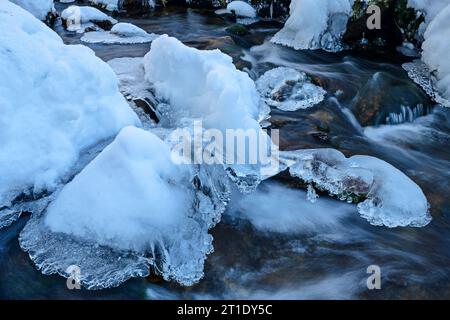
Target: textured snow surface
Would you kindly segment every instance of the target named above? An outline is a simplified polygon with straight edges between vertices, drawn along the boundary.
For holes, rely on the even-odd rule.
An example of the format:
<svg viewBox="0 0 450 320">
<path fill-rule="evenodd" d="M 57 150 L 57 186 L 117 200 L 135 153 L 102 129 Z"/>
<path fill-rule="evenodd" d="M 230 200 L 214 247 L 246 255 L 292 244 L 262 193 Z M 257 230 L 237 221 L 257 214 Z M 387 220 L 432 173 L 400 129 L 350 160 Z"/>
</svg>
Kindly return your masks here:
<svg viewBox="0 0 450 320">
<path fill-rule="evenodd" d="M 139 125 L 138 119 L 118 90 L 118 82 L 114 73 L 108 65 L 96 57 L 93 51 L 83 46 L 65 46 L 58 35 L 26 11 L 7 1 L 1 1 L 0 6 L 0 25 L 3 30 L 0 34 L 0 69 L 2 73 L 0 80 L 0 103 L 2 111 L 0 115 L 0 198 L 0 221 L 5 210 L 10 210 L 15 204 L 15 199 L 33 199 L 38 198 L 55 190 L 59 183 L 69 177 L 83 150 L 113 136 L 123 127 L 130 124 Z"/>
<path fill-rule="evenodd" d="M 28 11 L 40 20 L 45 20 L 48 14 L 55 11 L 54 4 L 53 0 L 11 0 L 11 2 L 16 4 Z M 8 1 L 6 0 L 1 0 L 4 1 Z"/>
</svg>

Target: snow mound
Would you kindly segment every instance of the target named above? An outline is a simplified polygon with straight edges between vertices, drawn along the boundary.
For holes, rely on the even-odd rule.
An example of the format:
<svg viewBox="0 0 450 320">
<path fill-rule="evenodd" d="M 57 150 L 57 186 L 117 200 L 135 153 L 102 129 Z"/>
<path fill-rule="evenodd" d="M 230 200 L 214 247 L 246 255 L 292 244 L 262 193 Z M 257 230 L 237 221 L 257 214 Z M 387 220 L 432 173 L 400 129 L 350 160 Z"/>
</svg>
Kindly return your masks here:
<svg viewBox="0 0 450 320">
<path fill-rule="evenodd" d="M 54 13 L 55 11 L 54 4 L 53 0 L 10 0 L 11 2 L 16 4 L 28 11 L 32 14 L 38 19 L 42 21 L 44 21 L 49 13 Z"/>
<path fill-rule="evenodd" d="M 342 50 L 343 46 L 341 42 L 341 36 L 345 33 L 348 19 L 352 11 L 353 0 L 292 0 L 290 6 L 290 16 L 286 22 L 284 27 L 271 39 L 271 42 L 291 47 L 295 49 L 322 49 L 334 52 Z"/>
<path fill-rule="evenodd" d="M 150 42 L 157 38 L 158 36 L 152 33 L 152 34 L 147 33 L 146 31 L 132 24 L 128 23 L 116 23 L 109 32 L 107 31 L 95 31 L 84 34 L 81 40 L 88 43 L 118 44 L 125 44 L 146 43 Z"/>
<path fill-rule="evenodd" d="M 184 285 L 191 285 L 202 278 L 204 259 L 213 249 L 211 236 L 207 231 L 218 222 L 228 200 L 228 186 L 222 182 L 224 176 L 211 175 L 203 168 L 174 164 L 169 146 L 154 134 L 135 127 L 125 127 L 113 142 L 108 146 L 71 181 L 62 190 L 48 207 L 43 217 L 30 223 L 21 233 L 21 247 L 30 253 L 30 257 L 44 273 L 58 273 L 66 277 L 65 271 L 71 264 L 81 267 L 81 281 L 87 288 L 94 289 L 116 286 L 131 277 L 147 275 L 151 266 L 167 280 L 174 280 Z"/>
<path fill-rule="evenodd" d="M 144 59 L 146 79 L 151 83 L 155 90 L 158 100 L 168 102 L 160 105 L 160 113 L 164 115 L 166 126 L 173 127 L 184 127 L 192 125 L 193 119 L 202 120 L 203 128 L 220 130 L 225 137 L 228 130 L 248 130 L 255 134 L 258 158 L 255 165 L 238 164 L 228 165 L 237 162 L 227 156 L 227 151 L 219 147 L 216 151 L 223 155 L 222 163 L 226 166 L 230 173 L 230 177 L 244 190 L 253 190 L 261 180 L 261 167 L 265 165 L 263 157 L 268 154 L 266 149 L 274 147 L 266 133 L 261 130 L 259 122 L 267 119 L 269 109 L 261 100 L 254 83 L 246 73 L 237 70 L 233 64 L 231 58 L 218 50 L 199 50 L 185 46 L 176 39 L 163 35 L 152 42 L 151 49 Z M 238 158 L 243 159 L 249 158 L 249 154 L 237 154 Z"/>
<path fill-rule="evenodd" d="M 370 156 L 355 156 L 347 158 L 339 151 L 332 149 L 319 149 L 317 150 L 305 150 L 282 152 L 282 156 L 290 162 L 289 167 L 290 174 L 305 183 L 312 185 L 316 188 L 347 202 L 358 202 L 358 211 L 362 217 L 368 220 L 371 224 L 379 226 L 383 225 L 391 228 L 408 226 L 417 227 L 426 226 L 431 220 L 429 213 L 429 206 L 426 198 L 421 189 L 413 181 L 400 171 L 384 161 Z"/>
<path fill-rule="evenodd" d="M 0 6 L 0 26 L 3 30 L 0 34 L 0 69 L 3 75 L 0 80 L 0 103 L 2 111 L 0 115 L 0 202 L 0 220 L 3 220 L 5 212 L 16 211 L 16 202 L 24 200 L 36 200 L 55 190 L 58 184 L 69 177 L 82 152 L 86 149 L 113 136 L 123 127 L 130 124 L 139 125 L 139 121 L 119 91 L 117 77 L 108 65 L 96 57 L 93 51 L 83 46 L 66 46 L 56 33 L 26 11 L 7 1 L 1 1 Z"/>
<path fill-rule="evenodd" d="M 95 8 L 86 6 L 80 6 L 72 5 L 61 12 L 61 17 L 65 22 L 68 31 L 77 31 L 79 30 L 84 31 L 87 27 L 92 25 L 89 23 L 99 24 L 103 22 L 109 23 L 112 25 L 117 23 L 117 20 L 114 19 L 106 14 Z"/>
<path fill-rule="evenodd" d="M 255 18 L 256 16 L 256 11 L 249 3 L 242 1 L 231 1 L 231 2 L 227 4 L 226 10 L 231 13 L 232 12 L 234 12 L 237 17 Z"/>
<path fill-rule="evenodd" d="M 319 87 L 311 83 L 307 76 L 304 72 L 300 72 L 294 69 L 285 67 L 278 67 L 264 73 L 256 82 L 257 89 L 261 94 L 264 100 L 268 105 L 284 111 L 296 111 L 296 110 L 309 108 L 323 101 L 326 91 Z"/>
<path fill-rule="evenodd" d="M 450 37 L 450 3 L 431 21 L 426 30 L 424 36 L 425 40 L 422 45 L 423 52 L 422 54 L 422 58 L 437 79 L 436 86 L 445 99 L 450 99 L 450 62 L 448 58 L 448 53 L 450 50 L 450 43 L 448 40 Z"/>
</svg>

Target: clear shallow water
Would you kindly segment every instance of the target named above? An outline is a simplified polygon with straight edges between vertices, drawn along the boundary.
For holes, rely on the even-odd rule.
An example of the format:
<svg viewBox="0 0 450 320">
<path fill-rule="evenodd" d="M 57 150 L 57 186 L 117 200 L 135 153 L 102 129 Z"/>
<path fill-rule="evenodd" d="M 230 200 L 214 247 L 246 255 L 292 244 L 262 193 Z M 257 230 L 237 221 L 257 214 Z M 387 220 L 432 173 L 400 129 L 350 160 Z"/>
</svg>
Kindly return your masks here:
<svg viewBox="0 0 450 320">
<path fill-rule="evenodd" d="M 213 231 L 215 252 L 207 260 L 204 279 L 193 288 L 184 288 L 172 283 L 163 283 L 156 279 L 134 279 L 114 289 L 99 291 L 70 291 L 66 289 L 66 280 L 57 276 L 43 276 L 19 247 L 17 237 L 26 222 L 27 216 L 0 232 L 0 298 L 121 298 L 125 299 L 232 298 L 450 298 L 450 218 L 449 201 L 450 155 L 448 149 L 450 138 L 450 110 L 432 104 L 401 68 L 402 57 L 369 57 L 347 53 L 301 52 L 270 44 L 263 40 L 278 29 L 267 24 L 251 30 L 251 34 L 244 37 L 232 37 L 225 29 L 230 24 L 211 13 L 184 9 L 170 9 L 147 17 L 118 19 L 134 23 L 150 32 L 172 35 L 197 48 L 218 48 L 232 55 L 238 67 L 244 68 L 255 78 L 275 66 L 288 66 L 308 73 L 328 91 L 325 101 L 310 109 L 293 112 L 272 111 L 272 127 L 280 128 L 281 149 L 291 150 L 303 148 L 334 147 L 348 155 L 363 154 L 375 156 L 387 161 L 403 171 L 422 187 L 430 203 L 433 220 L 427 227 L 420 229 L 409 228 L 391 229 L 372 226 L 359 217 L 355 207 L 322 197 L 313 207 L 305 202 L 305 191 L 289 189 L 276 179 L 264 183 L 251 198 L 235 197 L 222 222 Z M 104 60 L 128 56 L 143 56 L 151 45 L 88 45 Z M 389 113 L 401 114 L 401 104 L 424 104 L 427 115 L 406 123 L 383 126 Z M 366 290 L 366 268 L 373 264 L 380 265 L 382 274 L 382 291 Z M 80 35 L 68 33 L 56 26 L 66 43 L 80 43 Z"/>
</svg>

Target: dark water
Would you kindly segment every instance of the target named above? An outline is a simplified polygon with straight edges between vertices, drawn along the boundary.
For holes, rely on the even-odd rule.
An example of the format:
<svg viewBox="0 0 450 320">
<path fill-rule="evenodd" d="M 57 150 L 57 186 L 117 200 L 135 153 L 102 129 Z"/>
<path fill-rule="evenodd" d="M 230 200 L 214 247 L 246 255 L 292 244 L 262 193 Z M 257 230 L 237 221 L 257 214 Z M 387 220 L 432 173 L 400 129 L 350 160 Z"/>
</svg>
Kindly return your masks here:
<svg viewBox="0 0 450 320">
<path fill-rule="evenodd" d="M 204 280 L 191 288 L 184 288 L 172 283 L 163 283 L 156 279 L 134 279 L 114 289 L 93 292 L 67 290 L 65 280 L 57 276 L 43 276 L 19 248 L 17 237 L 28 217 L 23 217 L 16 223 L 0 232 L 0 298 L 64 298 L 68 299 L 91 298 L 153 299 L 168 298 L 287 298 L 362 298 L 367 299 L 450 298 L 450 188 L 449 184 L 450 172 L 450 110 L 433 104 L 407 76 L 401 68 L 402 57 L 394 56 L 367 56 L 348 53 L 331 54 L 319 51 L 302 52 L 270 44 L 265 39 L 276 31 L 277 27 L 267 23 L 251 29 L 250 35 L 236 38 L 225 30 L 231 24 L 209 12 L 180 9 L 168 9 L 143 17 L 118 19 L 133 23 L 151 32 L 176 36 L 187 44 L 199 48 L 218 48 L 232 56 L 238 67 L 247 71 L 255 78 L 275 66 L 286 66 L 307 72 L 328 91 L 327 99 L 310 109 L 293 112 L 272 111 L 271 126 L 280 129 L 281 148 L 287 150 L 330 147 L 338 149 L 348 155 L 363 154 L 377 157 L 390 163 L 408 175 L 422 188 L 430 203 L 433 221 L 423 229 L 403 228 L 392 229 L 371 226 L 359 216 L 354 207 L 336 202 L 336 209 L 316 218 L 332 227 L 322 228 L 314 223 L 301 232 L 271 232 L 258 230 L 247 220 L 238 218 L 243 208 L 231 206 L 220 224 L 213 231 L 215 252 L 207 259 Z M 89 45 L 103 60 L 126 56 L 139 57 L 148 52 L 150 45 Z M 380 266 L 382 273 L 382 290 L 368 291 L 366 285 L 366 267 L 374 264 Z M 80 35 L 65 32 L 61 27 L 55 27 L 67 44 L 80 43 Z M 261 186 L 261 192 L 269 198 L 274 192 L 275 182 L 268 181 Z M 403 110 L 402 106 L 409 107 L 422 106 L 416 113 Z"/>
</svg>

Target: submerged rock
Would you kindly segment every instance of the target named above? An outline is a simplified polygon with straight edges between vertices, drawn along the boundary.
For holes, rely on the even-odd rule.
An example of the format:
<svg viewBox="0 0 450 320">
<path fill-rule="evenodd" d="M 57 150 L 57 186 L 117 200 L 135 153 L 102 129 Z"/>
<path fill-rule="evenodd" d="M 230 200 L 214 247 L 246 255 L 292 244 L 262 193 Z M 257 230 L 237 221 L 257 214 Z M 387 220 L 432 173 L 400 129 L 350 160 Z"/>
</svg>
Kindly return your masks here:
<svg viewBox="0 0 450 320">
<path fill-rule="evenodd" d="M 403 79 L 395 77 L 383 72 L 376 72 L 358 93 L 354 99 L 351 108 L 360 123 L 364 126 L 391 123 L 399 123 L 407 121 L 413 121 L 416 117 L 426 115 L 431 108 L 431 101 L 423 91 L 417 86 L 413 84 L 407 79 Z"/>
</svg>

